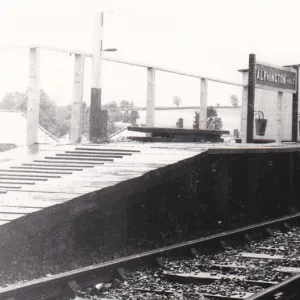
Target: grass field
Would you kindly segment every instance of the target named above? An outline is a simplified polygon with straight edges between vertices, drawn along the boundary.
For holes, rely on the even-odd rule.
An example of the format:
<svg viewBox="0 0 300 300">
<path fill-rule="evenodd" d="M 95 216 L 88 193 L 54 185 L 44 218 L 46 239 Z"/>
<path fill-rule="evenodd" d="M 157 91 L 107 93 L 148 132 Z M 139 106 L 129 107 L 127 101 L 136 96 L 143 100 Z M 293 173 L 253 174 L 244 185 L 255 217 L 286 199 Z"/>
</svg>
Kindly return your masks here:
<svg viewBox="0 0 300 300">
<path fill-rule="evenodd" d="M 187 109 L 179 110 L 181 109 L 175 110 L 159 110 L 155 111 L 155 127 L 175 127 L 177 122 L 179 118 L 183 118 L 184 122 L 184 128 L 192 128 L 194 120 L 195 114 L 195 109 Z M 240 129 L 240 117 L 241 109 L 239 108 L 227 107 L 229 108 L 216 108 L 219 117 L 221 117 L 223 122 L 223 130 L 229 130 L 232 135 L 234 129 Z M 146 112 L 144 109 L 143 111 L 139 111 L 140 119 L 137 120 L 139 124 L 146 124 Z"/>
</svg>

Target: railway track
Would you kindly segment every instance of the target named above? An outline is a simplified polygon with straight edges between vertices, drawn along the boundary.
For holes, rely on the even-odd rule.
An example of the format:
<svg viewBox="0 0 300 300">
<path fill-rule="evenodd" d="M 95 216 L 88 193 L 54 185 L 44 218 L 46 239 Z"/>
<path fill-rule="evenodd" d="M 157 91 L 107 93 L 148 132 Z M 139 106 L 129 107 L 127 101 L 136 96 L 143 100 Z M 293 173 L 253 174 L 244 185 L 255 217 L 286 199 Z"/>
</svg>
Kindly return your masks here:
<svg viewBox="0 0 300 300">
<path fill-rule="evenodd" d="M 196 299 L 298 299 L 300 295 L 300 213 L 294 215 L 199 239 L 139 254 L 92 266 L 15 285 L 0 289 L 0 299 L 20 300 L 27 299 L 71 299 L 78 295 L 83 299 Z"/>
</svg>

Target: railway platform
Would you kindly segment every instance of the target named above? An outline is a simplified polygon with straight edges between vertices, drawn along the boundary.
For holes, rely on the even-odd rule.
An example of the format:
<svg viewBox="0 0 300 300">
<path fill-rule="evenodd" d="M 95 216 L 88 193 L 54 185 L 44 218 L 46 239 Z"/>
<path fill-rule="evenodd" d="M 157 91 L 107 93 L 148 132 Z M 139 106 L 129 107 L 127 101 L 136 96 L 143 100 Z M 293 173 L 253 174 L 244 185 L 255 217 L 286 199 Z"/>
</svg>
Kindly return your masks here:
<svg viewBox="0 0 300 300">
<path fill-rule="evenodd" d="M 141 235 L 147 241 L 151 241 L 177 229 L 191 231 L 204 222 L 225 222 L 233 218 L 238 220 L 246 217 L 261 216 L 267 212 L 271 217 L 279 216 L 287 206 L 297 206 L 297 200 L 300 193 L 297 180 L 300 169 L 299 145 L 290 143 L 261 145 L 257 144 L 222 144 L 118 142 L 120 143 L 44 146 L 14 149 L 2 153 L 0 160 L 0 233 L 1 237 L 0 254 L 0 262 L 5 265 L 12 260 L 18 261 L 29 255 L 34 257 L 58 254 L 75 249 L 87 240 L 95 240 L 112 248 L 125 247 L 128 239 Z"/>
</svg>

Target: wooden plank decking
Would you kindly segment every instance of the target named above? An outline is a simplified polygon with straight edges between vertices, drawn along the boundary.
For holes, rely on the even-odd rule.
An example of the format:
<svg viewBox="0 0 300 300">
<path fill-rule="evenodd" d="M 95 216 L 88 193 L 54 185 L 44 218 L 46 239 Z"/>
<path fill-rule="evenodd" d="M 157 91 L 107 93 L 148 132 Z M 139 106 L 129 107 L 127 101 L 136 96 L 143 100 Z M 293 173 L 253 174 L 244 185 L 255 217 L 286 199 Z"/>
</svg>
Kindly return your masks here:
<svg viewBox="0 0 300 300">
<path fill-rule="evenodd" d="M 39 149 L 29 151 L 25 148 L 16 149 L 3 153 L 0 157 L 0 225 L 5 224 L 28 214 L 50 206 L 62 203 L 82 195 L 114 185 L 120 182 L 141 176 L 147 172 L 185 159 L 201 153 L 201 149 L 194 150 L 174 149 L 153 149 L 147 146 L 129 144 L 125 145 L 110 144 L 102 145 L 86 145 L 44 146 Z"/>
</svg>

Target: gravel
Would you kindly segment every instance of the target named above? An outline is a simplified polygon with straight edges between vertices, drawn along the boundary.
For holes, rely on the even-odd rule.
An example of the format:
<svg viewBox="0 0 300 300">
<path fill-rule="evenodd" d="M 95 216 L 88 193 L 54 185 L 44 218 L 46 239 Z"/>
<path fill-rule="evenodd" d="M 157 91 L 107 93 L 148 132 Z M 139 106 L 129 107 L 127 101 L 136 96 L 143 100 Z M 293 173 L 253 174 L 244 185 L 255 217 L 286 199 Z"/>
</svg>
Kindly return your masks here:
<svg viewBox="0 0 300 300">
<path fill-rule="evenodd" d="M 262 240 L 251 241 L 239 246 L 233 248 L 229 247 L 223 251 L 217 253 L 213 253 L 191 258 L 165 260 L 164 267 L 150 268 L 142 268 L 133 272 L 127 273 L 125 282 L 120 282 L 118 288 L 109 288 L 105 290 L 100 290 L 97 295 L 92 295 L 86 296 L 86 299 L 169 299 L 206 299 L 205 294 L 229 296 L 238 295 L 242 297 L 247 295 L 247 293 L 256 293 L 262 290 L 268 282 L 279 282 L 288 278 L 292 274 L 275 271 L 274 269 L 281 266 L 294 267 L 300 267 L 300 262 L 299 258 L 300 250 L 300 228 L 296 227 L 286 232 L 275 231 L 273 235 Z M 239 278 L 232 279 L 224 278 L 208 282 L 202 282 L 196 281 L 186 284 L 171 280 L 167 275 L 169 273 L 197 275 L 206 271 L 211 276 L 220 276 L 224 275 L 243 276 L 243 279 Z M 261 259 L 241 257 L 240 252 L 268 254 L 274 257 L 274 255 L 283 255 L 285 259 Z M 222 265 L 228 265 L 235 264 L 235 268 L 218 268 L 215 264 Z M 247 282 L 251 280 L 256 282 Z M 264 281 L 260 284 L 258 281 Z"/>
<path fill-rule="evenodd" d="M 123 249 L 120 249 L 113 251 L 104 245 L 96 249 L 87 245 L 74 251 L 66 251 L 66 255 L 56 255 L 39 260 L 34 257 L 25 259 L 16 263 L 12 262 L 9 266 L 9 269 L 5 269 L 0 270 L 0 286 L 5 287 L 12 284 L 20 283 L 35 279 L 68 271 L 91 265 L 98 264 L 107 261 L 119 258 L 170 245 L 197 238 L 203 237 L 248 225 L 253 223 L 242 223 L 230 222 L 230 224 L 220 223 L 217 222 L 214 227 L 204 228 L 198 230 L 187 234 L 180 233 L 176 235 L 174 232 L 165 237 L 160 241 L 151 243 L 138 239 L 134 239 L 127 242 L 127 246 Z M 263 218 L 261 222 L 266 221 Z"/>
</svg>

